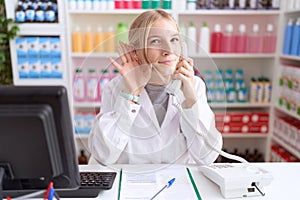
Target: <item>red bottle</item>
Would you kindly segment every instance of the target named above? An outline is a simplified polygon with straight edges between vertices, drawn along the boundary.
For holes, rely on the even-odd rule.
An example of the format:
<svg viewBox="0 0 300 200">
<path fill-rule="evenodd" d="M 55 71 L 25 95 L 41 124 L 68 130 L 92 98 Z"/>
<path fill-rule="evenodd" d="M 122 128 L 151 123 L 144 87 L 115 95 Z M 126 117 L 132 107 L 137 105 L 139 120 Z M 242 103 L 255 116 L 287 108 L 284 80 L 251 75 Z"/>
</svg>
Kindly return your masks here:
<svg viewBox="0 0 300 200">
<path fill-rule="evenodd" d="M 221 28 L 220 24 L 215 24 L 214 29 L 214 31 L 211 35 L 211 53 L 221 53 L 222 51 L 222 47 L 223 33 L 221 32 Z"/>
<path fill-rule="evenodd" d="M 227 24 L 226 26 L 226 30 L 223 37 L 222 52 L 227 53 L 232 53 L 234 52 L 235 44 L 235 39 L 233 35 L 233 25 L 231 24 Z"/>
<path fill-rule="evenodd" d="M 247 41 L 246 26 L 244 24 L 240 24 L 239 29 L 239 33 L 236 35 L 235 44 L 236 42 L 235 47 L 235 52 L 238 53 L 246 53 L 247 51 Z"/>
</svg>

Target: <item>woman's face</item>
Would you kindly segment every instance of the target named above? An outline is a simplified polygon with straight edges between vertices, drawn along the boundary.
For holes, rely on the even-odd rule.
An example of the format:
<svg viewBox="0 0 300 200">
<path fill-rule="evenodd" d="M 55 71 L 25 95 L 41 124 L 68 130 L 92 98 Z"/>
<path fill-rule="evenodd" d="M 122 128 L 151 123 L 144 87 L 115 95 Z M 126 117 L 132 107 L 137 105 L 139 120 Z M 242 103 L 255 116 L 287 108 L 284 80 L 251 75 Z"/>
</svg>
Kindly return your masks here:
<svg viewBox="0 0 300 200">
<path fill-rule="evenodd" d="M 181 49 L 179 33 L 178 34 L 177 28 L 175 24 L 166 19 L 155 22 L 151 27 L 147 41 L 147 51 L 146 49 L 148 59 L 151 64 L 154 64 L 167 67 L 176 67 L 179 60 Z"/>
</svg>

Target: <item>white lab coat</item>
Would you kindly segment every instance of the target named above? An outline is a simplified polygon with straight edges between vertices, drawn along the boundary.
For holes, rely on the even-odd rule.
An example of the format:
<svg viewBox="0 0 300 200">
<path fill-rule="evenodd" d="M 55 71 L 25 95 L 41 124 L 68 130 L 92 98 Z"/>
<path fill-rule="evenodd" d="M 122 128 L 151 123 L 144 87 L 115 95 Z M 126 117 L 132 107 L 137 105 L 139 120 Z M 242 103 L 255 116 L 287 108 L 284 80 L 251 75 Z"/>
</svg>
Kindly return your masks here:
<svg viewBox="0 0 300 200">
<path fill-rule="evenodd" d="M 199 164 L 208 164 L 214 162 L 218 155 L 205 141 L 203 137 L 196 133 L 195 128 L 200 133 L 207 133 L 207 139 L 209 143 L 217 149 L 221 149 L 222 145 L 222 137 L 215 127 L 214 115 L 207 102 L 206 95 L 206 88 L 204 83 L 199 77 L 195 77 L 195 87 L 199 98 L 192 108 L 180 110 L 172 104 L 178 101 L 179 105 L 185 100 L 182 92 L 179 88 L 175 93 L 175 97 L 170 94 L 167 111 L 164 120 L 160 128 L 157 120 L 153 106 L 145 89 L 140 93 L 140 104 L 131 104 L 124 98 L 119 95 L 123 88 L 124 84 L 121 75 L 106 84 L 102 94 L 101 108 L 100 112 L 97 116 L 89 137 L 89 146 L 92 156 L 97 162 L 105 165 L 112 164 L 146 164 L 153 163 L 158 164 L 162 163 Z M 187 119 L 192 123 L 189 124 L 181 115 L 185 115 Z M 194 128 L 190 127 L 193 123 Z M 204 126 L 201 126 L 201 121 Z"/>
</svg>

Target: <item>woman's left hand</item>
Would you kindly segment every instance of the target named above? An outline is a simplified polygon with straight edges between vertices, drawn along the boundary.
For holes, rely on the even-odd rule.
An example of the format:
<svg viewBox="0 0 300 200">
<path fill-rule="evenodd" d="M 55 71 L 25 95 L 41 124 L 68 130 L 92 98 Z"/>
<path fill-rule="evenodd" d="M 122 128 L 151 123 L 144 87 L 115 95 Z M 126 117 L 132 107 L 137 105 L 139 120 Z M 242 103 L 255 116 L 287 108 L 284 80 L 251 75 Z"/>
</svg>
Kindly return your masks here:
<svg viewBox="0 0 300 200">
<path fill-rule="evenodd" d="M 181 58 L 178 64 L 177 65 L 176 70 L 174 74 L 174 79 L 180 80 L 182 81 L 182 85 L 181 88 L 183 92 L 185 99 L 185 100 L 182 105 L 185 108 L 191 108 L 197 100 L 197 96 L 194 83 L 194 77 L 193 60 L 189 58 Z"/>
</svg>

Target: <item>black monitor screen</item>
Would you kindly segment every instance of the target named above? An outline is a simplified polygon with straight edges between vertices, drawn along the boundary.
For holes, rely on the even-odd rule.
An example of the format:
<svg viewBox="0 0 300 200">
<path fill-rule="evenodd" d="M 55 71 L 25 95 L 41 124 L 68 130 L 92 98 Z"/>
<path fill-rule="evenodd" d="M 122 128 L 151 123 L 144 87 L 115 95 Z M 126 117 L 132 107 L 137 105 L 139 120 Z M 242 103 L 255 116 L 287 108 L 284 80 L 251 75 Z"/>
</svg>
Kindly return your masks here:
<svg viewBox="0 0 300 200">
<path fill-rule="evenodd" d="M 2 186 L 5 195 L 15 196 L 32 190 L 41 189 L 45 189 L 50 182 L 54 183 L 55 188 L 71 189 L 79 187 L 80 182 L 77 159 L 75 151 L 73 128 L 68 100 L 67 89 L 61 86 L 8 86 L 6 87 L 0 87 L 0 166 L 4 172 L 4 176 L 0 177 L 3 181 Z"/>
</svg>

